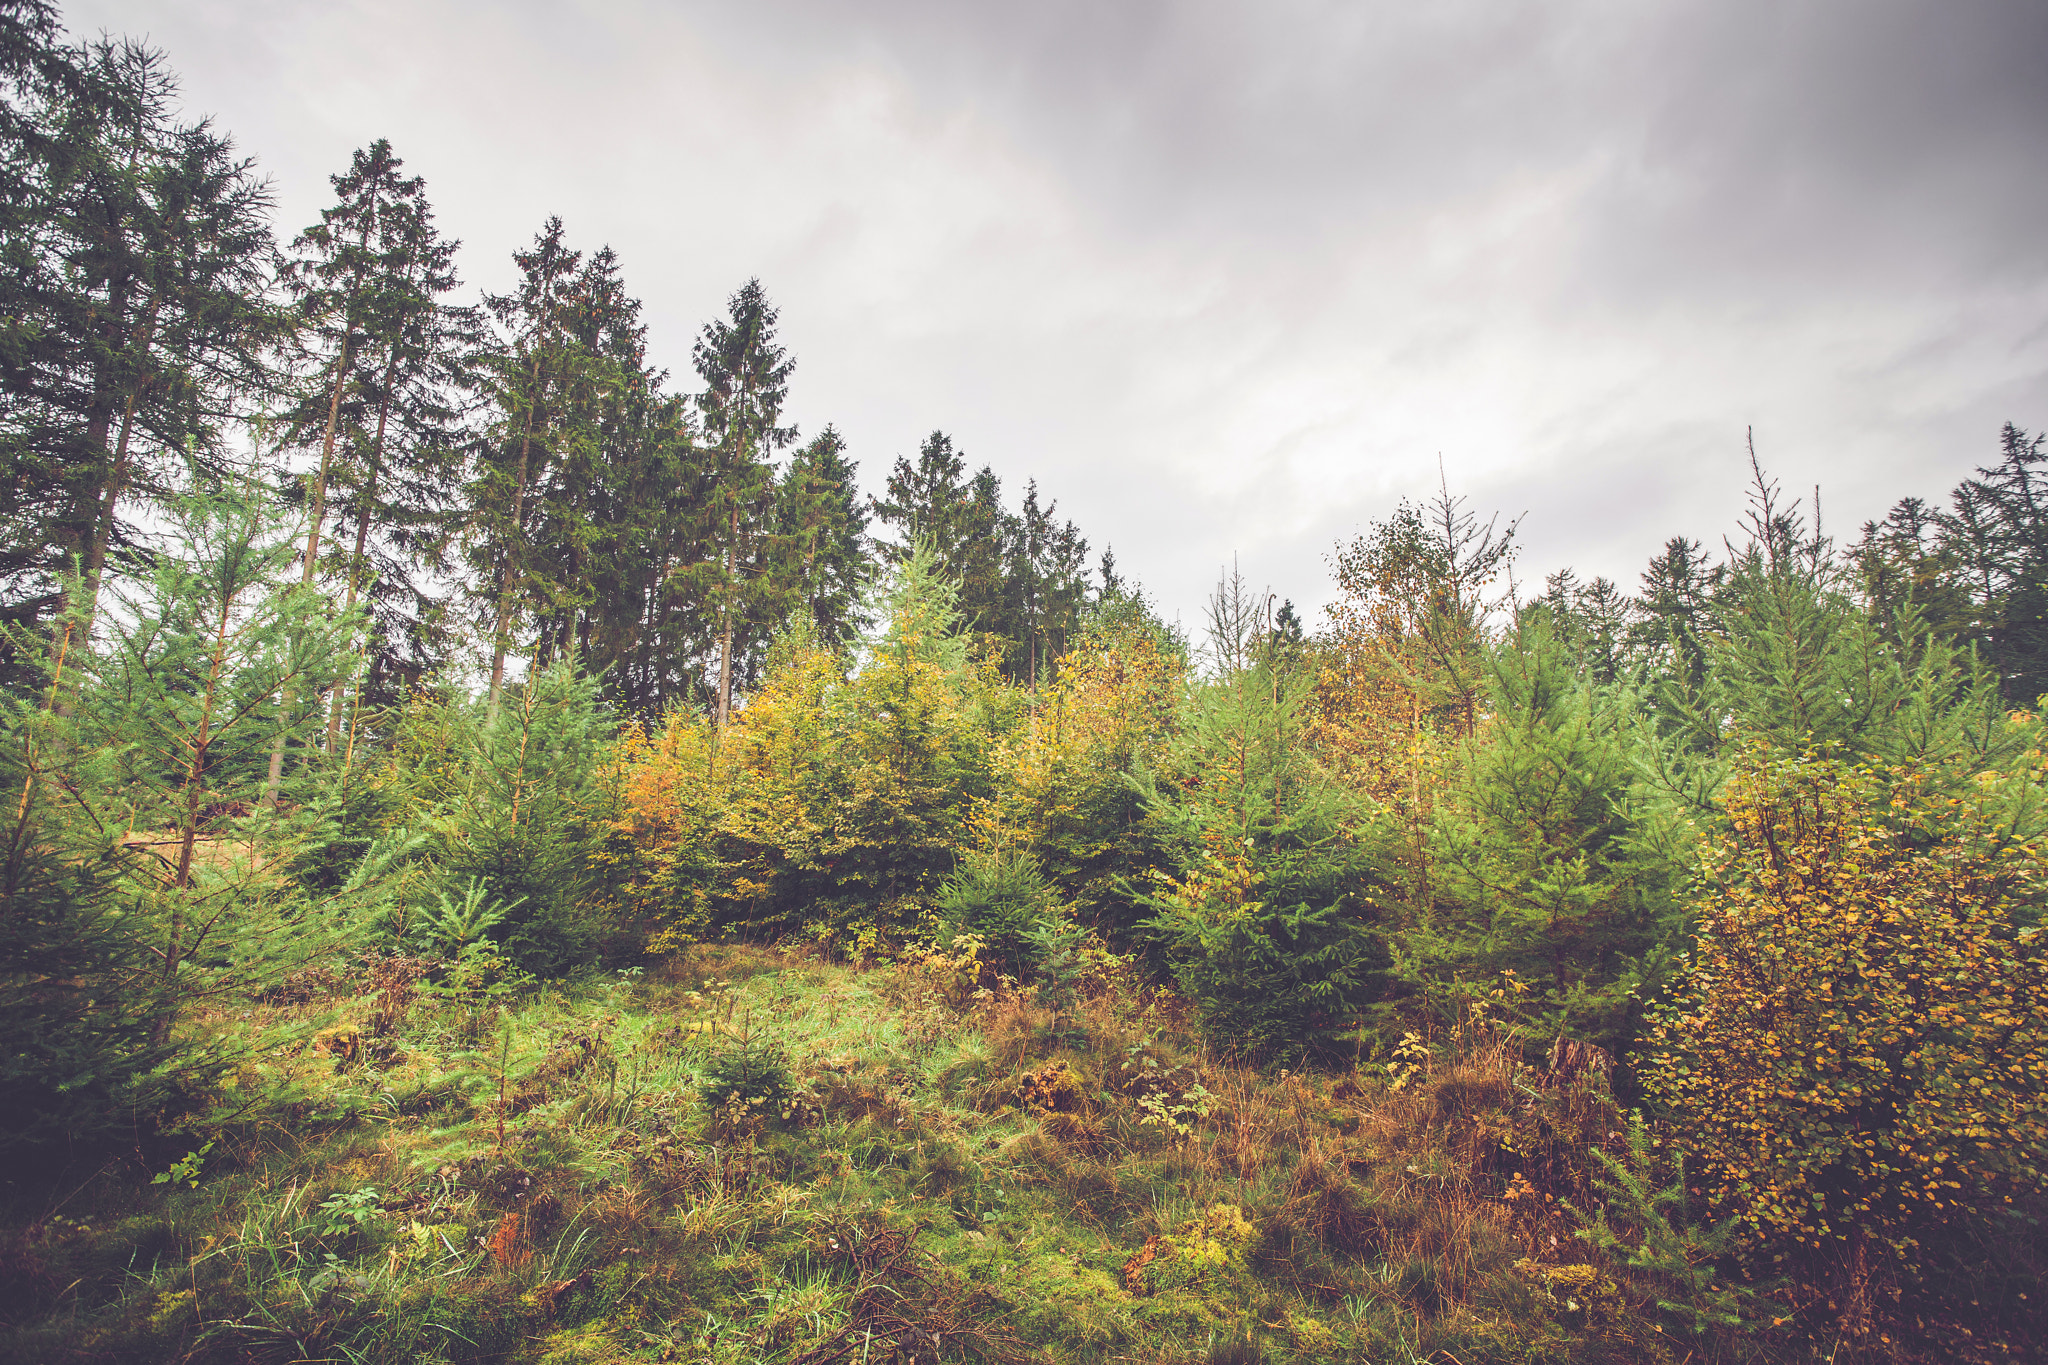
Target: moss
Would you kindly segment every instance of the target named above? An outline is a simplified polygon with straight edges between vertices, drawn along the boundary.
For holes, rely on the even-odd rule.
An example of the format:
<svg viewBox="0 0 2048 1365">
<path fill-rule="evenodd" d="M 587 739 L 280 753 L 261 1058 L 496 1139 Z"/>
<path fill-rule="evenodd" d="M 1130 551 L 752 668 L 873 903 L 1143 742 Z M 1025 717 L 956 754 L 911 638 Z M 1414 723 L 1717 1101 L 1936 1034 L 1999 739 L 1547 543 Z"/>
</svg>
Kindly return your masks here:
<svg viewBox="0 0 2048 1365">
<path fill-rule="evenodd" d="M 1205 1285 L 1216 1286 L 1236 1282 L 1249 1272 L 1249 1253 L 1260 1235 L 1237 1206 L 1219 1203 L 1211 1206 L 1201 1217 L 1184 1222 L 1173 1234 L 1151 1239 L 1124 1266 L 1127 1283 L 1151 1292 Z"/>
<path fill-rule="evenodd" d="M 581 1326 L 548 1333 L 539 1343 L 536 1365 L 608 1365 L 631 1358 L 628 1348 L 621 1340 L 617 1329 L 609 1322 L 592 1322 Z"/>
<path fill-rule="evenodd" d="M 1289 1312 L 1284 1319 L 1289 1338 L 1296 1349 L 1306 1356 L 1320 1358 L 1337 1356 L 1341 1348 L 1338 1336 L 1326 1323 L 1306 1313 Z"/>
</svg>

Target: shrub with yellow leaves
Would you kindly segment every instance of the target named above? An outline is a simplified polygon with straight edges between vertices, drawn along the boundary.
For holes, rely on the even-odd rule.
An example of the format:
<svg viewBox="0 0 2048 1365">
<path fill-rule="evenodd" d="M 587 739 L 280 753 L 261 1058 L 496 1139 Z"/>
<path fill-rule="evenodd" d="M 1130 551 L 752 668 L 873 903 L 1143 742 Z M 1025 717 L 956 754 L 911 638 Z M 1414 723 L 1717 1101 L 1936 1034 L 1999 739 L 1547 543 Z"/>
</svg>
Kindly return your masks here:
<svg viewBox="0 0 2048 1365">
<path fill-rule="evenodd" d="M 1884 1334 L 1887 1302 L 1921 1276 L 1938 1245 L 2042 1192 L 2048 1165 L 2048 951 L 2038 925 L 2044 886 L 2043 842 L 2024 814 L 2039 807 L 2035 773 L 1963 775 L 1934 766 L 1854 766 L 1812 753 L 1799 759 L 1753 757 L 1723 795 L 1727 829 L 1707 851 L 1708 893 L 1699 908 L 1698 944 L 1683 964 L 1672 1002 L 1654 1016 L 1643 1075 L 1648 1094 L 1669 1108 L 1674 1133 L 1715 1216 L 1736 1219 L 1751 1265 L 1787 1271 L 1824 1293 L 1828 1331 Z"/>
</svg>

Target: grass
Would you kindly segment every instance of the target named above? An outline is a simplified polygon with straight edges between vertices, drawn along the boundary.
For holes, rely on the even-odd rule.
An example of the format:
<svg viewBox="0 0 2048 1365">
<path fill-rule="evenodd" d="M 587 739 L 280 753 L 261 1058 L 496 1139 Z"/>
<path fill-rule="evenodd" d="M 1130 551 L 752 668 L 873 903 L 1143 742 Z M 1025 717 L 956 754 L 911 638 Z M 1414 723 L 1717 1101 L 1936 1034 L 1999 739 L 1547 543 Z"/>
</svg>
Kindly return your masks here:
<svg viewBox="0 0 2048 1365">
<path fill-rule="evenodd" d="M 7 1361 L 691 1361 L 812 1365 L 926 1361 L 1697 1361 L 1767 1355 L 1765 1340 L 1657 1306 L 1677 1292 L 1716 1293 L 1710 1275 L 1664 1276 L 1578 1238 L 1579 1218 L 1613 1188 L 1593 1152 L 1628 1157 L 1627 1126 L 1598 1077 L 1561 1078 L 1524 1065 L 1516 1048 L 1478 1021 L 1415 1050 L 1408 1064 L 1335 1074 L 1265 1073 L 1204 1051 L 1172 998 L 1111 972 L 1056 1017 L 1028 992 L 975 990 L 941 959 L 864 970 L 751 947 L 701 947 L 652 971 L 540 991 L 507 1007 L 473 1008 L 394 985 L 388 965 L 198 1022 L 263 1040 L 188 1131 L 94 1170 L 11 1185 L 0 1270 Z"/>
</svg>

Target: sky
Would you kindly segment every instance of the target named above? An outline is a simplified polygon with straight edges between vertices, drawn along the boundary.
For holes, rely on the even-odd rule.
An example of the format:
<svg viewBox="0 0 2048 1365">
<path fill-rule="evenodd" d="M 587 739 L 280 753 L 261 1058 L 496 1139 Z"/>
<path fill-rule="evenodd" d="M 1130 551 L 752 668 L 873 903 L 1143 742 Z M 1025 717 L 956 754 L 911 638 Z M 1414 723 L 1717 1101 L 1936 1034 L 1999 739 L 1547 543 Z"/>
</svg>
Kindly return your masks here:
<svg viewBox="0 0 2048 1365">
<path fill-rule="evenodd" d="M 1223 566 L 1315 613 L 1331 599 L 1330 553 L 1441 482 L 1482 515 L 1516 519 L 1523 582 L 1567 566 L 1634 586 L 1645 562 L 1674 534 L 1718 543 L 1742 515 L 1748 431 L 1768 472 L 1821 510 L 1840 541 L 1906 494 L 1935 499 L 1995 455 L 2001 424 L 2048 428 L 2048 10 L 2036 0 L 1657 0 L 1210 3 L 1206 0 L 759 0 L 725 5 L 656 0 L 72 0 L 70 31 L 145 35 L 168 52 L 192 112 L 212 115 L 272 179 L 283 235 L 314 221 L 354 149 L 385 136 L 427 187 L 470 287 L 505 288 L 512 251 L 559 214 L 575 247 L 613 246 L 645 311 L 654 359 L 688 380 L 691 341 L 747 277 L 762 279 L 797 362 L 789 413 L 807 435 L 836 424 L 870 492 L 935 428 L 1002 477 L 1013 507 L 1029 478 L 1171 616 L 1192 625 Z"/>
</svg>

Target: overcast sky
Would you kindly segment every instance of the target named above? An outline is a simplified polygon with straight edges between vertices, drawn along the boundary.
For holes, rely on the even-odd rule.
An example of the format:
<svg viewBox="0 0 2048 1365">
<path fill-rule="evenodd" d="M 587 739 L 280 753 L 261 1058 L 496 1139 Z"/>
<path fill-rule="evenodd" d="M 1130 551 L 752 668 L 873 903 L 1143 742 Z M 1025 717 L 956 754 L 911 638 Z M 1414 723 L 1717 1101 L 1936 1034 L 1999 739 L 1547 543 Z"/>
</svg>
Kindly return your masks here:
<svg viewBox="0 0 2048 1365">
<path fill-rule="evenodd" d="M 2048 427 L 2048 7 L 2037 0 L 1487 3 L 1198 3 L 1194 0 L 492 3 L 423 0 L 71 0 L 71 31 L 146 34 L 168 51 L 193 111 L 211 113 L 274 179 L 284 233 L 313 221 L 353 149 L 385 136 L 428 188 L 471 286 L 504 287 L 512 250 L 559 213 L 575 246 L 613 245 L 646 309 L 655 359 L 687 377 L 691 339 L 747 276 L 762 278 L 798 360 L 791 411 L 808 436 L 829 420 L 847 436 L 869 490 L 935 426 L 1003 477 L 1013 504 L 1027 478 L 1190 624 L 1224 562 L 1313 610 L 1331 596 L 1327 554 L 1406 497 L 1434 490 L 1438 469 L 1481 510 L 1521 514 L 1525 579 L 1568 564 L 1633 586 L 1645 560 L 1673 533 L 1716 540 L 1740 515 L 1747 426 L 1768 468 L 1800 491 L 1820 483 L 1828 524 L 1842 537 L 1906 493 L 1936 498 L 1994 452 L 2001 422 Z"/>
</svg>

